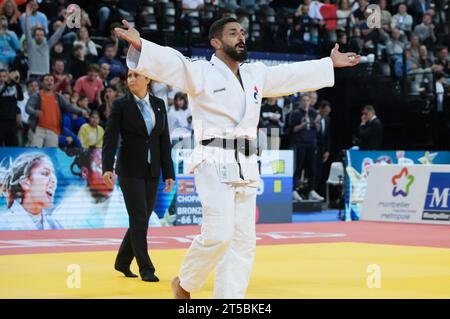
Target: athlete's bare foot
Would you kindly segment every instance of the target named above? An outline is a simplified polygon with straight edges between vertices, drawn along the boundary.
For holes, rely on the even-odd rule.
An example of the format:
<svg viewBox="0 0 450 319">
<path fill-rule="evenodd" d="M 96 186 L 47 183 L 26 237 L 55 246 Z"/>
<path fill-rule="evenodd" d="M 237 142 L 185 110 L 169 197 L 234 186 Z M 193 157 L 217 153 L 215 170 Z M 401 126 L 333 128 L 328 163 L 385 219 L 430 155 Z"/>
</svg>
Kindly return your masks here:
<svg viewBox="0 0 450 319">
<path fill-rule="evenodd" d="M 180 280 L 179 277 L 175 277 L 172 281 L 172 289 L 174 294 L 174 298 L 177 299 L 190 299 L 190 293 L 182 288 L 180 284 Z"/>
</svg>

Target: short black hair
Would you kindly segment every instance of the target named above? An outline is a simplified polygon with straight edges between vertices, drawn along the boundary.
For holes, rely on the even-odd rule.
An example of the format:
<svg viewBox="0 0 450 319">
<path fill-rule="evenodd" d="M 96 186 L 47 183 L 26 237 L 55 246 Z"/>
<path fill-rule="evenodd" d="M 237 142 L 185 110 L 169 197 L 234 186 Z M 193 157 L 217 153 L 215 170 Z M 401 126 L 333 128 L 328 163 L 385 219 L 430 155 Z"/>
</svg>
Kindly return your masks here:
<svg viewBox="0 0 450 319">
<path fill-rule="evenodd" d="M 229 23 L 239 23 L 237 19 L 236 19 L 232 17 L 228 16 L 215 21 L 211 26 L 209 30 L 209 36 L 208 34 L 209 39 L 217 38 L 220 39 L 222 35 L 223 29 L 224 31 L 224 26 Z"/>
<path fill-rule="evenodd" d="M 319 108 L 321 108 L 330 107 L 331 109 L 331 105 L 330 102 L 326 100 L 322 100 L 319 104 Z"/>
<path fill-rule="evenodd" d="M 0 73 L 2 73 L 7 72 L 5 73 L 9 72 L 5 69 L 0 69 Z"/>
<path fill-rule="evenodd" d="M 55 58 L 54 62 L 53 60 L 53 65 L 57 64 L 55 63 L 58 62 L 63 62 L 65 65 L 65 60 L 62 58 Z"/>
<path fill-rule="evenodd" d="M 87 70 L 87 72 L 93 71 L 99 73 L 100 71 L 100 69 L 98 65 L 94 63 L 90 64 L 89 63 Z"/>
<path fill-rule="evenodd" d="M 363 108 L 363 110 L 374 113 L 375 114 L 376 112 L 374 106 L 370 105 L 365 105 Z"/>
<path fill-rule="evenodd" d="M 39 81 L 36 79 L 30 79 L 28 80 L 27 80 L 26 84 L 28 87 L 31 83 L 36 82 L 39 84 Z"/>
<path fill-rule="evenodd" d="M 110 42 L 109 42 L 104 45 L 104 49 L 106 52 L 106 49 L 111 48 L 117 49 L 116 48 L 115 44 L 114 44 Z"/>
<path fill-rule="evenodd" d="M 48 77 L 52 77 L 54 80 L 54 75 L 49 73 L 46 74 L 42 76 L 42 81 L 44 81 L 44 79 Z"/>
<path fill-rule="evenodd" d="M 32 30 L 32 36 L 35 37 L 37 31 L 42 31 L 44 34 L 45 36 L 45 29 L 44 27 L 40 25 L 37 25 L 33 27 Z"/>
<path fill-rule="evenodd" d="M 441 72 L 436 72 L 435 75 L 435 79 L 437 80 L 441 80 L 439 79 L 444 78 L 446 77 L 445 73 Z"/>
</svg>

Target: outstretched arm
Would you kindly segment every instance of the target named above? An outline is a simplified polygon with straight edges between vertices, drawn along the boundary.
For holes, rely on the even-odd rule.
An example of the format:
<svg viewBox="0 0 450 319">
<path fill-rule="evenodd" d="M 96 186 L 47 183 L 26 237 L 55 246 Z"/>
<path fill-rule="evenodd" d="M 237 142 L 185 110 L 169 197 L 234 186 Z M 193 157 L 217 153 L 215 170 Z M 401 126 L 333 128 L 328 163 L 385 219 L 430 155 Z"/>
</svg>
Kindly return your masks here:
<svg viewBox="0 0 450 319">
<path fill-rule="evenodd" d="M 354 66 L 360 62 L 360 56 L 353 53 L 342 53 L 338 51 L 339 47 L 337 43 L 331 52 L 330 57 L 324 58 L 319 60 L 305 61 L 288 64 L 282 64 L 267 68 L 266 79 L 263 93 L 264 97 L 272 97 L 288 95 L 298 92 L 314 91 L 324 87 L 329 87 L 334 85 L 334 68 L 347 67 Z"/>
<path fill-rule="evenodd" d="M 130 46 L 127 56 L 127 66 L 135 71 L 155 80 L 175 87 L 191 95 L 195 95 L 201 90 L 202 84 L 202 62 L 192 62 L 177 51 L 169 47 L 163 47 L 141 38 L 139 33 L 135 28 L 131 27 L 127 21 L 122 20 L 125 29 L 119 28 L 114 29 L 116 36 L 128 42 Z"/>
</svg>

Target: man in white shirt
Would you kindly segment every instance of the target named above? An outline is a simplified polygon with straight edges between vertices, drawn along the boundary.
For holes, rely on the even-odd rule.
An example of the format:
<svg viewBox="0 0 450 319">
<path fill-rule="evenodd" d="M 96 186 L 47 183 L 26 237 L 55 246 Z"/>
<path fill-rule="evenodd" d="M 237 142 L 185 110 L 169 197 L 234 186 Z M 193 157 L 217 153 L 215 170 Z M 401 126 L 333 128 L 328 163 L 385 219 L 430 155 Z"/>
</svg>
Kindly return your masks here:
<svg viewBox="0 0 450 319">
<path fill-rule="evenodd" d="M 190 298 L 190 293 L 198 290 L 203 286 L 212 270 L 216 268 L 214 298 L 244 298 L 252 269 L 256 243 L 255 220 L 257 187 L 260 183 L 256 147 L 256 136 L 262 98 L 288 95 L 300 91 L 309 91 L 334 85 L 334 67 L 352 66 L 360 62 L 360 57 L 352 53 L 339 53 L 337 44 L 329 57 L 319 60 L 268 67 L 262 63 L 242 63 L 247 57 L 245 32 L 236 19 L 225 17 L 213 23 L 209 33 L 210 43 L 216 51 L 210 61 L 191 61 L 172 48 L 160 46 L 140 38 L 139 32 L 123 21 L 125 29 L 115 28 L 116 35 L 131 44 L 127 57 L 128 67 L 149 77 L 176 87 L 188 94 L 193 120 L 195 139 L 198 144 L 193 151 L 190 168 L 194 171 L 196 188 L 203 207 L 201 234 L 194 239 L 184 260 L 179 275 L 171 282 L 175 298 L 184 299 Z"/>
</svg>

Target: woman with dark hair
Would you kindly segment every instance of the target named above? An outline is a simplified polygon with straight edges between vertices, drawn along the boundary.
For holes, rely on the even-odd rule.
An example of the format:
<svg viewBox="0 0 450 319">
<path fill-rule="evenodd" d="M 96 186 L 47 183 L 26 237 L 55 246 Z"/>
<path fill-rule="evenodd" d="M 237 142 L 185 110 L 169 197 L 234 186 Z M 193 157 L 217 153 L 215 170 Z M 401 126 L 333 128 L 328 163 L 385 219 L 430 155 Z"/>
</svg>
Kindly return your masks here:
<svg viewBox="0 0 450 319">
<path fill-rule="evenodd" d="M 54 167 L 49 157 L 42 153 L 33 153 L 20 154 L 14 161 L 10 160 L 9 166 L 0 165 L 0 194 L 6 198 L 7 212 L 0 215 L 0 230 L 12 230 L 61 229 L 61 225 L 48 214 L 47 209 L 52 208 L 57 184 Z"/>
</svg>

